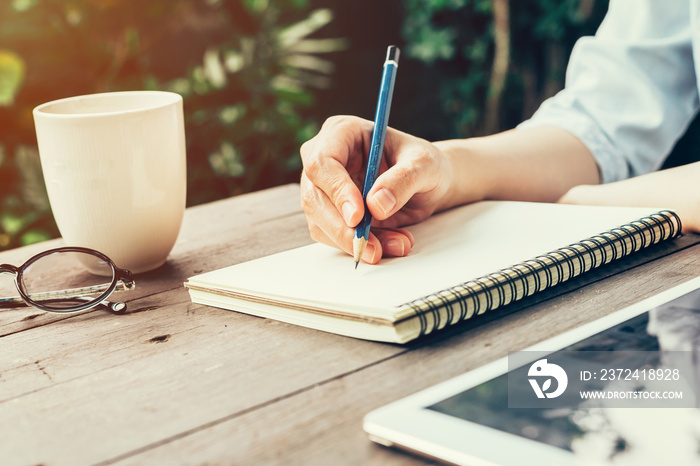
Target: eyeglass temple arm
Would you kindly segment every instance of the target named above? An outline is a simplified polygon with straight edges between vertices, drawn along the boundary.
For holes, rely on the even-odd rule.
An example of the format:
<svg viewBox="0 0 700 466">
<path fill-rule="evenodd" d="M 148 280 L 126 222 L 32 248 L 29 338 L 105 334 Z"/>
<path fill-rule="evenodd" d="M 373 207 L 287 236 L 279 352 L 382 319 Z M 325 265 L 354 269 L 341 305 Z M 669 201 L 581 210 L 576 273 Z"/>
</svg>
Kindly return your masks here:
<svg viewBox="0 0 700 466">
<path fill-rule="evenodd" d="M 101 308 L 116 314 L 124 314 L 127 308 L 125 303 L 120 301 L 113 301 L 103 300 L 90 309 Z M 32 307 L 17 296 L 13 298 L 0 299 L 0 309 L 12 309 L 22 307 Z M 87 302 L 91 301 L 91 298 L 82 296 L 77 296 L 72 298 L 78 300 Z M 53 299 L 45 299 L 44 302 L 51 302 Z M 64 313 L 68 314 L 71 312 L 65 311 Z M 60 299 L 55 300 L 59 301 Z"/>
<path fill-rule="evenodd" d="M 32 299 L 36 301 L 46 301 L 73 298 L 89 302 L 92 298 L 85 296 L 107 290 L 111 284 L 103 284 L 94 286 L 52 291 L 43 293 L 32 294 Z M 0 298 L 0 309 L 20 307 L 28 307 L 29 305 L 20 297 L 12 297 L 10 298 Z M 127 272 L 129 276 L 122 279 L 117 285 L 114 291 L 121 291 L 130 290 L 135 288 L 135 284 L 129 272 Z M 113 312 L 124 312 L 127 306 L 122 302 L 112 302 L 104 300 L 97 305 L 103 305 L 109 310 Z"/>
</svg>

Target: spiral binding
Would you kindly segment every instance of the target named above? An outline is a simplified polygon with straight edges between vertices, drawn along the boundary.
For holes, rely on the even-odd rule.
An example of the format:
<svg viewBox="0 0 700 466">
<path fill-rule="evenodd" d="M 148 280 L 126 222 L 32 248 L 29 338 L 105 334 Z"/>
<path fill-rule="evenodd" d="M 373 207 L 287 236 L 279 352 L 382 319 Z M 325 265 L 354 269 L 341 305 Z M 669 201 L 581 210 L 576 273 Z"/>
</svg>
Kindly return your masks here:
<svg viewBox="0 0 700 466">
<path fill-rule="evenodd" d="M 679 237 L 682 227 L 681 220 L 674 211 L 665 210 L 629 223 L 504 269 L 429 295 L 399 306 L 401 310 L 410 310 L 420 323 L 420 337 L 486 312 L 511 303 L 578 276 L 586 272 L 668 239 Z"/>
</svg>

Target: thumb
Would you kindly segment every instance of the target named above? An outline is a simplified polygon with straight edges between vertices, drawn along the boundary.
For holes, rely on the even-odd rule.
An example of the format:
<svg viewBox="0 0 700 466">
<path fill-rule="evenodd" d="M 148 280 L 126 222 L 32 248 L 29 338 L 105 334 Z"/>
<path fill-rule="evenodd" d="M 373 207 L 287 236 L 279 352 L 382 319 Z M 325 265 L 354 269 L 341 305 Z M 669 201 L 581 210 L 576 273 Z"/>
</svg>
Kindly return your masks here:
<svg viewBox="0 0 700 466">
<path fill-rule="evenodd" d="M 420 190 L 425 181 L 421 176 L 418 166 L 410 160 L 399 162 L 380 175 L 375 182 L 366 199 L 367 205 L 373 217 L 378 220 L 385 220 L 398 211 Z"/>
</svg>

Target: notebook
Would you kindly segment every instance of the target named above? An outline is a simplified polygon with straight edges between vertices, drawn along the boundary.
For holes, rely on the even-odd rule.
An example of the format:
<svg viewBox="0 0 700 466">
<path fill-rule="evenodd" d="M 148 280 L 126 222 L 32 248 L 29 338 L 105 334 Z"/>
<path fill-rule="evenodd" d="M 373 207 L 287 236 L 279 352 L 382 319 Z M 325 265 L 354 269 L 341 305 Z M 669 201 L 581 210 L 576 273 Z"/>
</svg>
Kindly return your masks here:
<svg viewBox="0 0 700 466">
<path fill-rule="evenodd" d="M 448 210 L 410 228 L 416 243 L 407 257 L 383 259 L 378 265 L 362 264 L 355 270 L 353 258 L 331 247 L 314 244 L 191 277 L 185 283 L 193 302 L 250 314 L 362 339 L 402 343 L 433 333 L 481 314 L 492 311 L 653 245 L 680 236 L 681 221 L 673 211 L 647 208 L 607 207 L 500 201 L 486 201 Z"/>
</svg>

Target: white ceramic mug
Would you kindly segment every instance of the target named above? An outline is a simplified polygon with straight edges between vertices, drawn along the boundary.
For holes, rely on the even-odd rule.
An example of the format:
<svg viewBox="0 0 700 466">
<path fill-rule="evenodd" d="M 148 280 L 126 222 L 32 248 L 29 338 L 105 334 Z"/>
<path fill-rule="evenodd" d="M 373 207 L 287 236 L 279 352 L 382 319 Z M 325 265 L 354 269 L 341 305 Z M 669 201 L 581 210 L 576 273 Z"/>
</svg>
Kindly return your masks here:
<svg viewBox="0 0 700 466">
<path fill-rule="evenodd" d="M 176 240 L 181 225 L 186 199 L 186 156 L 182 97 L 175 93 L 152 91 L 106 93 L 74 97 L 46 103 L 33 110 L 42 168 L 54 217 L 66 244 L 93 248 L 107 255 L 120 267 L 138 273 L 155 269 L 164 263 Z"/>
</svg>

